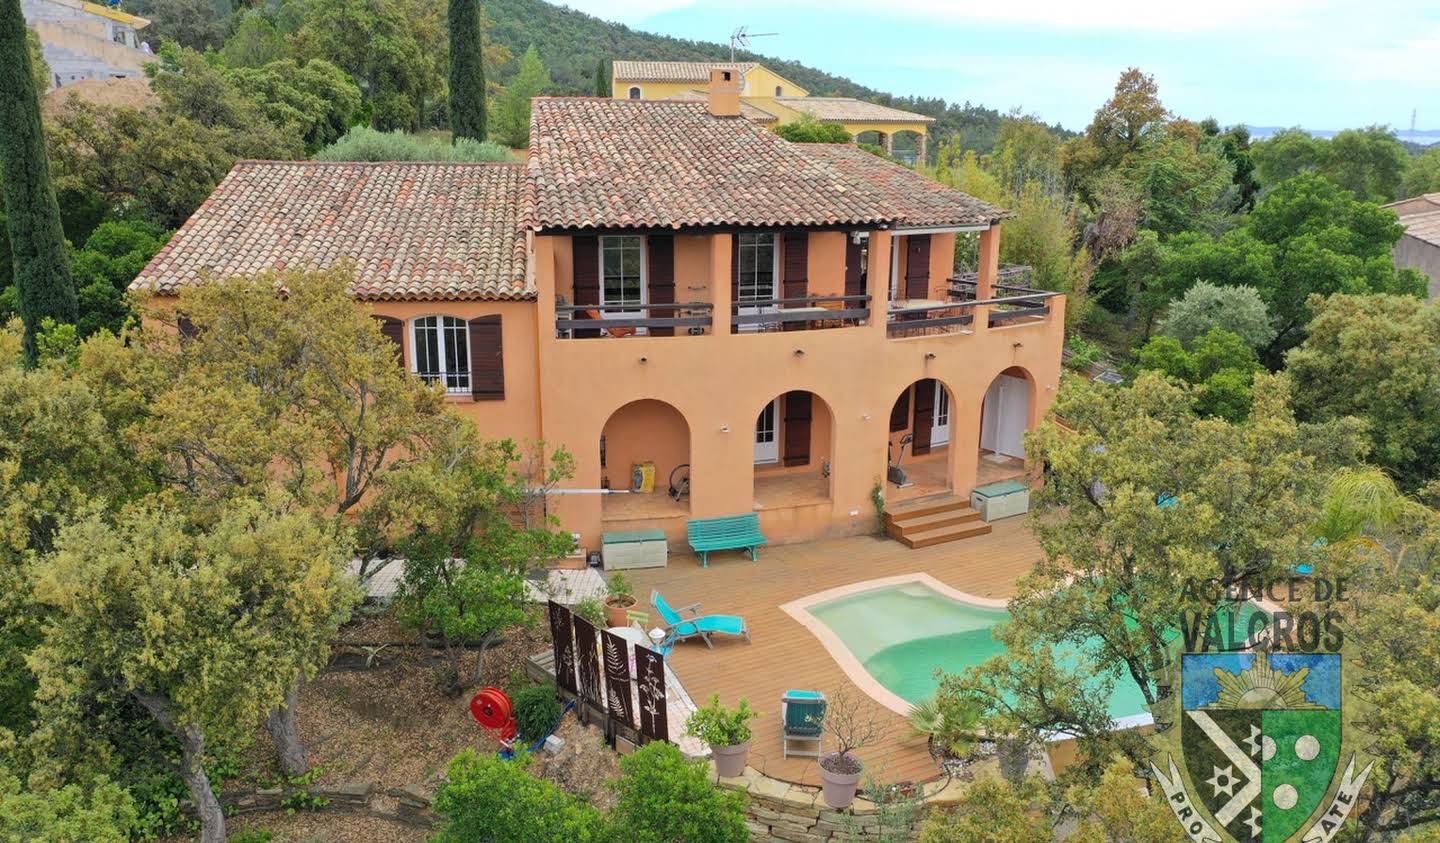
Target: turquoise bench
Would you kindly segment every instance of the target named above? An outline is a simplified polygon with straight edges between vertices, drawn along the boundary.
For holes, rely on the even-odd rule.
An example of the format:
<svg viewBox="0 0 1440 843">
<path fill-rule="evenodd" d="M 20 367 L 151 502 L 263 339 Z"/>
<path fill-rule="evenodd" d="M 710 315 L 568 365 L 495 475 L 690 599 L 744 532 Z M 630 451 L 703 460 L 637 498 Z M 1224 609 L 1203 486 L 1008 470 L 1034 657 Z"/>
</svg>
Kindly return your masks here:
<svg viewBox="0 0 1440 843">
<path fill-rule="evenodd" d="M 742 515 L 692 520 L 687 521 L 688 541 L 693 550 L 699 555 L 703 567 L 708 567 L 708 552 L 718 550 L 745 550 L 753 561 L 758 561 L 757 548 L 768 541 L 760 531 L 758 515 L 754 512 Z"/>
</svg>

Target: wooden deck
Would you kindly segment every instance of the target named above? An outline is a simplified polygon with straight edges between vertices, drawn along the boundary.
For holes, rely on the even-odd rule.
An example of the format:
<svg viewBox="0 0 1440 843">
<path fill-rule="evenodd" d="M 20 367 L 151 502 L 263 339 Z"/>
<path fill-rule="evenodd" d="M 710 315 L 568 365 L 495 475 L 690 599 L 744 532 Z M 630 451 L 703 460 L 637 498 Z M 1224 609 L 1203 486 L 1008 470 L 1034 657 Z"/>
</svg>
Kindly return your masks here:
<svg viewBox="0 0 1440 843">
<path fill-rule="evenodd" d="M 744 615 L 754 641 L 717 640 L 714 651 L 695 639 L 678 645 L 668 661 L 692 698 L 702 706 L 714 692 L 730 706 L 744 695 L 763 716 L 754 722 L 750 765 L 772 777 L 818 785 L 818 773 L 813 759 L 783 759 L 780 738 L 780 697 L 786 689 L 814 689 L 829 693 L 844 686 L 855 699 L 868 703 L 871 699 L 852 684 L 813 634 L 779 609 L 780 604 L 830 588 L 876 578 L 924 571 L 957 589 L 980 597 L 1005 598 L 1014 593 L 1015 583 L 1042 555 L 1028 529 L 1026 516 L 995 522 L 992 534 L 913 551 L 890 539 L 858 537 L 760 549 L 760 562 L 752 563 L 740 552 L 712 553 L 708 570 L 699 567 L 698 559 L 689 551 L 673 551 L 667 568 L 627 571 L 643 604 L 653 589 L 659 589 L 673 606 L 701 602 L 703 612 Z M 888 740 L 860 751 L 870 770 L 886 781 L 924 781 L 939 774 L 922 740 L 910 737 L 903 717 L 876 706 L 891 729 Z"/>
</svg>

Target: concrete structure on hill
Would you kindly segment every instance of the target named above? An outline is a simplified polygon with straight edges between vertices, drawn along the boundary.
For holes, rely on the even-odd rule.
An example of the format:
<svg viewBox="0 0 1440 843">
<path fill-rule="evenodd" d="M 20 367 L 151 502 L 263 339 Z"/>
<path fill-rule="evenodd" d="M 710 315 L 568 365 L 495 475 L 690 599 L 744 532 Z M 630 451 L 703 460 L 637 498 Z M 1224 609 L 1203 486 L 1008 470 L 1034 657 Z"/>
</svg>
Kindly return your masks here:
<svg viewBox="0 0 1440 843">
<path fill-rule="evenodd" d="M 1416 268 L 1428 277 L 1428 293 L 1430 298 L 1440 297 L 1440 193 L 1431 193 L 1387 204 L 1383 206 L 1396 212 L 1405 231 L 1393 252 L 1396 266 Z"/>
<path fill-rule="evenodd" d="M 703 101 L 711 70 L 724 68 L 733 71 L 741 83 L 741 115 L 755 122 L 767 125 L 782 125 L 809 117 L 821 122 L 841 125 L 858 142 L 875 143 L 900 160 L 911 163 L 925 158 L 929 125 L 935 121 L 931 117 L 848 97 L 815 97 L 803 88 L 758 63 L 639 61 L 618 60 L 613 63 L 612 94 L 615 99 Z M 913 145 L 907 149 L 897 149 L 894 143 L 896 135 L 913 135 Z"/>
<path fill-rule="evenodd" d="M 36 31 L 42 43 L 44 57 L 51 71 L 50 89 L 83 81 L 143 77 L 143 65 L 155 60 L 149 44 L 141 39 L 140 31 L 151 24 L 149 20 L 120 11 L 117 7 L 78 0 L 21 0 L 23 14 L 28 26 Z"/>
</svg>

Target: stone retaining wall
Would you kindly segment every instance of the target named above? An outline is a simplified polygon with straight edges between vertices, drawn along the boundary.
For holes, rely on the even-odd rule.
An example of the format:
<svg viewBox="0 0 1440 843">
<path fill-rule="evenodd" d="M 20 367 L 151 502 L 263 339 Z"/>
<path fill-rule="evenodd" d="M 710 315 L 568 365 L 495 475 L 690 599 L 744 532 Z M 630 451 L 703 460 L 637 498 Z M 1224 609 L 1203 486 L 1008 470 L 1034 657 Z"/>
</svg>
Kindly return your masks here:
<svg viewBox="0 0 1440 843">
<path fill-rule="evenodd" d="M 222 793 L 219 798 L 229 815 L 285 810 L 300 797 L 306 811 L 336 811 L 357 812 L 427 828 L 437 827 L 439 819 L 430 811 L 431 799 L 429 792 L 415 784 L 379 792 L 371 783 L 348 783 L 334 786 L 282 787 L 238 790 Z"/>
<path fill-rule="evenodd" d="M 750 830 L 752 843 L 822 843 L 833 840 L 874 841 L 917 838 L 920 826 L 930 811 L 953 806 L 966 786 L 961 782 L 944 780 L 923 785 L 912 806 L 879 805 L 867 799 L 857 798 L 851 808 L 837 811 L 825 804 L 818 787 L 801 785 L 770 778 L 752 768 L 746 768 L 744 775 L 734 778 L 719 778 L 711 765 L 711 776 L 719 786 L 748 793 L 746 824 Z"/>
</svg>

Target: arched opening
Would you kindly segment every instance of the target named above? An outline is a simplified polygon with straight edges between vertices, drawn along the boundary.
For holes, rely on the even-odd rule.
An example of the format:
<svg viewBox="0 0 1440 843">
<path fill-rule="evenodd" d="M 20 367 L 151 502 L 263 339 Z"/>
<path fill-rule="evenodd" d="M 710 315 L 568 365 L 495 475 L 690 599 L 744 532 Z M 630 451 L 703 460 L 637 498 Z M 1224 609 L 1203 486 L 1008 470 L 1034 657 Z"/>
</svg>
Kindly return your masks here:
<svg viewBox="0 0 1440 843">
<path fill-rule="evenodd" d="M 1025 456 L 1023 436 L 1031 426 L 1033 380 L 1023 368 L 1011 366 L 996 376 L 987 389 L 981 409 L 980 446 L 976 486 L 1025 476 Z"/>
<path fill-rule="evenodd" d="M 828 404 L 816 394 L 801 389 L 780 394 L 759 408 L 753 431 L 753 489 L 755 508 L 760 509 L 802 505 L 829 501 L 832 495 L 831 474 L 834 446 L 834 418 Z"/>
<path fill-rule="evenodd" d="M 953 463 L 952 432 L 957 429 L 953 418 L 956 406 L 952 392 L 938 379 L 926 378 L 914 382 L 901 391 L 891 409 L 888 430 L 886 500 L 899 501 L 952 491 Z"/>
<path fill-rule="evenodd" d="M 775 85 L 775 96 L 780 97 L 784 95 L 783 90 L 783 86 L 779 85 Z"/>
<path fill-rule="evenodd" d="M 923 160 L 925 155 L 925 137 L 921 132 L 910 130 L 901 130 L 892 133 L 890 152 L 891 156 L 897 160 L 908 165 L 914 165 Z"/>
<path fill-rule="evenodd" d="M 861 132 L 855 135 L 854 140 L 856 144 L 865 145 L 872 145 L 884 148 L 887 142 L 887 134 L 880 131 L 871 130 Z"/>
<path fill-rule="evenodd" d="M 628 98 L 631 100 L 641 100 L 641 89 L 637 86 L 631 86 L 628 91 Z"/>
<path fill-rule="evenodd" d="M 602 518 L 607 521 L 687 516 L 690 509 L 688 486 L 690 455 L 690 429 L 683 415 L 669 403 L 652 399 L 643 399 L 628 403 L 616 410 L 605 423 L 599 443 L 602 487 L 614 491 L 603 498 Z"/>
</svg>

